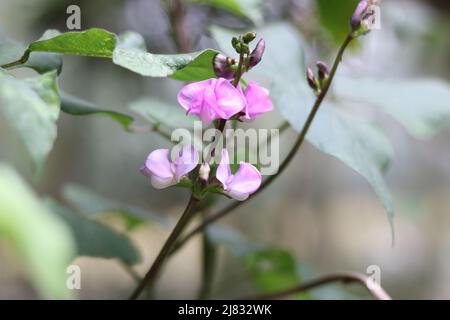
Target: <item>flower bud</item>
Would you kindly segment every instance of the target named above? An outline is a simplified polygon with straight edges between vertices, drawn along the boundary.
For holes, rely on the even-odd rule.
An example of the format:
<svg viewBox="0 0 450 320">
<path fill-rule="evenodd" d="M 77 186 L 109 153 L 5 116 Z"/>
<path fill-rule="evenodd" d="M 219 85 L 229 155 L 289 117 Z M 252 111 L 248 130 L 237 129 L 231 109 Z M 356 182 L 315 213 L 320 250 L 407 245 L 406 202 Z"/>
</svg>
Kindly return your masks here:
<svg viewBox="0 0 450 320">
<path fill-rule="evenodd" d="M 371 8 L 372 6 L 377 4 L 379 1 L 371 0 L 361 0 L 358 5 L 351 19 L 352 36 L 357 37 L 366 34 L 371 31 L 372 27 L 375 22 L 375 12 Z"/>
<path fill-rule="evenodd" d="M 306 77 L 307 75 L 307 81 L 310 87 L 315 91 L 319 90 L 318 89 L 318 85 L 316 79 L 314 75 L 314 73 L 310 67 L 309 69 L 308 67 Z"/>
<path fill-rule="evenodd" d="M 261 60 L 265 50 L 265 43 L 264 39 L 260 39 L 257 44 L 255 48 L 252 52 L 250 57 L 249 66 L 251 68 L 257 65 Z"/>
<path fill-rule="evenodd" d="M 248 32 L 242 36 L 242 41 L 243 39 L 244 43 L 248 44 L 253 41 L 256 37 L 256 32 L 252 31 L 253 32 Z"/>
<path fill-rule="evenodd" d="M 205 163 L 201 165 L 199 169 L 199 178 L 204 181 L 208 181 L 210 172 L 210 168 L 209 164 Z"/>
<path fill-rule="evenodd" d="M 240 46 L 240 42 L 238 38 L 237 37 L 233 37 L 231 41 L 232 47 L 237 50 L 238 50 L 239 46 Z"/>
<path fill-rule="evenodd" d="M 232 67 L 236 62 L 233 58 L 231 58 L 219 53 L 214 57 L 213 61 L 213 65 L 214 71 L 217 77 L 222 78 L 229 79 L 233 79 L 235 75 L 235 72 Z"/>
<path fill-rule="evenodd" d="M 367 0 L 362 0 L 358 3 L 357 7 L 354 12 L 351 19 L 351 26 L 353 31 L 357 30 L 361 24 L 363 18 L 369 6 L 369 4 Z"/>
<path fill-rule="evenodd" d="M 329 76 L 330 70 L 328 66 L 325 62 L 321 61 L 317 61 L 316 64 L 318 71 L 319 81 L 323 81 L 323 80 L 328 78 Z"/>
</svg>

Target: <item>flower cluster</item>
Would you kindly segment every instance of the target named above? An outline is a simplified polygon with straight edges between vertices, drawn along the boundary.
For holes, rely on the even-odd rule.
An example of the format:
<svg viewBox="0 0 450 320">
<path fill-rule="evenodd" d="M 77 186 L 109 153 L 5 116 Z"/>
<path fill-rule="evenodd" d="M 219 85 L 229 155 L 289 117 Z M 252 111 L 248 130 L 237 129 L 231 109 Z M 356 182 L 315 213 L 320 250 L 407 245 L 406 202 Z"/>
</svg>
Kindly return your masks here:
<svg viewBox="0 0 450 320">
<path fill-rule="evenodd" d="M 218 77 L 188 84 L 178 93 L 178 101 L 187 114 L 192 114 L 198 117 L 206 127 L 216 120 L 225 120 L 252 121 L 259 115 L 272 110 L 273 106 L 269 98 L 269 91 L 252 81 L 244 88 L 239 82 L 241 74 L 256 66 L 261 60 L 265 47 L 265 42 L 261 39 L 251 53 L 247 45 L 256 37 L 256 33 L 248 33 L 238 38 L 233 38 L 232 45 L 240 55 L 240 64 L 234 59 L 220 54 L 216 55 L 213 64 L 215 72 Z M 246 199 L 260 187 L 262 179 L 260 172 L 252 164 L 241 162 L 238 170 L 233 174 L 231 170 L 229 156 L 226 149 L 222 150 L 220 163 L 215 167 L 215 177 L 209 177 L 210 172 L 209 163 L 199 163 L 199 153 L 192 145 L 184 146 L 175 156 L 169 159 L 169 149 L 159 149 L 150 153 L 140 171 L 151 179 L 151 184 L 156 188 L 160 189 L 186 182 L 195 191 L 199 184 L 204 191 L 219 187 L 219 192 L 237 200 L 242 201 Z"/>
<path fill-rule="evenodd" d="M 191 145 L 187 145 L 181 150 L 172 161 L 169 160 L 169 149 L 159 149 L 150 153 L 140 171 L 151 179 L 151 183 L 155 188 L 160 189 L 175 185 L 181 182 L 191 172 L 196 168 L 199 163 L 198 151 Z M 234 199 L 242 201 L 246 199 L 259 188 L 262 178 L 260 172 L 252 165 L 241 161 L 239 168 L 235 174 L 232 174 L 230 164 L 229 156 L 227 150 L 223 148 L 221 162 L 217 167 L 216 174 L 216 179 L 221 185 L 224 194 Z"/>
<path fill-rule="evenodd" d="M 199 117 L 204 125 L 210 125 L 213 120 L 222 119 L 228 120 L 235 116 L 244 121 L 254 120 L 256 116 L 272 110 L 273 106 L 269 98 L 269 91 L 259 85 L 255 82 L 250 82 L 244 91 L 240 85 L 236 88 L 226 78 L 219 78 L 217 79 L 211 79 L 193 83 L 187 85 L 182 89 L 178 95 L 178 100 L 181 106 L 185 109 L 187 114 L 193 114 Z"/>
</svg>

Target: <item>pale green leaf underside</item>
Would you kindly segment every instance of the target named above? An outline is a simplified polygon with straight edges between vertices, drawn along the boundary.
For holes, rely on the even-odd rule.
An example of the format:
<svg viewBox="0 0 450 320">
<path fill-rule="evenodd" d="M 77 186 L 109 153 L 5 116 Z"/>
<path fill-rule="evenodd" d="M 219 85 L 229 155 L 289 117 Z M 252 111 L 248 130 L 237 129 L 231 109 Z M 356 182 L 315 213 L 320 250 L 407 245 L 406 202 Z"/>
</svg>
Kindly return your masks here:
<svg viewBox="0 0 450 320">
<path fill-rule="evenodd" d="M 60 102 L 56 81 L 56 71 L 46 73 L 35 78 L 27 79 L 17 79 L 0 70 L 0 111 L 6 119 L 11 127 L 15 130 L 21 139 L 31 157 L 36 168 L 40 171 L 45 160 L 52 148 L 57 134 L 56 122 L 59 116 Z"/>
<path fill-rule="evenodd" d="M 373 106 L 385 112 L 393 117 L 398 121 L 414 136 L 420 138 L 428 138 L 434 135 L 444 127 L 450 125 L 450 86 L 447 82 L 437 79 L 380 79 L 337 77 L 335 85 L 335 90 L 336 94 L 350 102 L 356 102 Z"/>
<path fill-rule="evenodd" d="M 67 227 L 62 219 L 47 209 L 14 170 L 7 166 L 0 164 L 0 237 L 8 239 L 17 251 L 24 264 L 26 270 L 30 276 L 33 284 L 43 298 L 50 299 L 65 299 L 73 296 L 73 291 L 69 291 L 66 286 L 67 275 L 66 269 L 75 255 L 75 246 L 71 231 Z"/>
<path fill-rule="evenodd" d="M 196 119 L 192 116 L 188 116 L 184 110 L 180 106 L 174 105 L 149 97 L 147 98 L 142 98 L 130 104 L 130 109 L 145 118 L 150 123 L 155 126 L 161 125 L 169 129 L 174 130 L 178 128 L 184 128 L 193 129 L 193 124 Z"/>
</svg>

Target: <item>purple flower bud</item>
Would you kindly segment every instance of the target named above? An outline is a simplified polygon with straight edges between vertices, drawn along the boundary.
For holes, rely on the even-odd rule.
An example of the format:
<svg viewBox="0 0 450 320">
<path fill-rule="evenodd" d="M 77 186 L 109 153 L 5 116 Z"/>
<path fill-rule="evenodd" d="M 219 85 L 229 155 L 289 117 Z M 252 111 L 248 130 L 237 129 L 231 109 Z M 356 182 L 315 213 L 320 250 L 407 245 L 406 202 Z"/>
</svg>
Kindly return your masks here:
<svg viewBox="0 0 450 320">
<path fill-rule="evenodd" d="M 361 0 L 358 5 L 352 16 L 351 21 L 351 26 L 353 31 L 357 30 L 361 24 L 363 18 L 369 6 L 369 2 L 366 0 Z"/>
<path fill-rule="evenodd" d="M 250 69 L 251 68 L 257 65 L 261 60 L 265 50 L 265 43 L 264 39 L 260 39 L 257 44 L 255 48 L 251 53 L 249 64 Z"/>
<path fill-rule="evenodd" d="M 321 61 L 317 61 L 316 64 L 316 65 L 318 69 L 319 80 L 322 80 L 328 78 L 330 71 L 329 67 L 328 66 L 325 62 Z"/>
<path fill-rule="evenodd" d="M 311 88 L 316 91 L 318 89 L 317 82 L 315 78 L 314 73 L 311 68 L 308 68 L 307 71 L 307 75 L 306 73 L 308 83 Z"/>
<path fill-rule="evenodd" d="M 219 53 L 214 57 L 213 62 L 214 71 L 217 77 L 222 78 L 229 79 L 233 79 L 235 75 L 235 71 L 233 71 L 231 65 L 235 64 L 235 60 L 231 58 Z"/>
</svg>

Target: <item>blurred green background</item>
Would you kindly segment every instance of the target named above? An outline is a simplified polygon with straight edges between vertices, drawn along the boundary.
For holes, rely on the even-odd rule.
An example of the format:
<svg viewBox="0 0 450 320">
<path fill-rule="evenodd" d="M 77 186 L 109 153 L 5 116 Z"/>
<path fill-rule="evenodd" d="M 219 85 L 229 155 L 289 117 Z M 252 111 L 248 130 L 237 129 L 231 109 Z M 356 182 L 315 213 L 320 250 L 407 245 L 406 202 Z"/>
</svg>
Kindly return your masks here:
<svg viewBox="0 0 450 320">
<path fill-rule="evenodd" d="M 252 242 L 287 250 L 297 261 L 298 274 L 305 280 L 316 274 L 346 270 L 365 272 L 369 265 L 380 265 L 382 286 L 395 298 L 414 299 L 450 299 L 450 168 L 450 132 L 448 124 L 435 136 L 426 140 L 414 139 L 394 120 L 382 114 L 374 114 L 368 108 L 367 115 L 382 124 L 395 149 L 395 156 L 386 178 L 396 205 L 396 243 L 392 248 L 389 224 L 383 209 L 373 192 L 362 178 L 340 162 L 307 144 L 288 169 L 272 187 L 221 222 L 244 234 Z M 105 116 L 77 117 L 61 114 L 58 124 L 58 138 L 41 177 L 33 176 L 23 148 L 0 116 L 0 161 L 11 162 L 39 193 L 61 200 L 63 187 L 70 183 L 82 185 L 106 197 L 176 219 L 187 201 L 187 190 L 154 190 L 138 170 L 149 151 L 159 147 L 167 147 L 167 142 L 156 134 L 130 134 Z M 382 5 L 382 26 L 358 42 L 346 56 L 342 67 L 344 71 L 380 78 L 409 78 L 438 77 L 448 81 L 450 76 L 449 2 L 443 1 L 383 0 Z M 100 27 L 116 33 L 132 30 L 144 35 L 149 52 L 176 53 L 178 49 L 172 38 L 170 17 L 165 12 L 164 1 L 148 0 L 106 1 L 20 0 L 12 1 L 0 0 L 0 29 L 9 36 L 23 43 L 34 41 L 47 29 L 66 31 L 67 5 L 80 5 L 82 29 Z M 129 103 L 146 95 L 176 103 L 176 94 L 183 84 L 171 79 L 145 78 L 118 67 L 103 59 L 65 56 L 59 86 L 68 92 L 107 108 L 128 113 Z M 337 0 L 284 0 L 280 1 L 262 1 L 260 11 L 265 23 L 288 20 L 305 37 L 306 61 L 310 66 L 318 59 L 331 60 L 348 29 L 348 19 L 357 1 Z M 116 260 L 81 257 L 74 262 L 82 267 L 82 288 L 79 298 L 122 299 L 129 294 L 134 285 L 133 279 Z M 198 237 L 168 263 L 157 288 L 157 298 L 194 298 L 199 288 L 201 244 Z M 191 5 L 186 12 L 186 31 L 192 41 L 192 50 L 218 46 L 209 34 L 209 26 L 248 27 L 252 24 L 226 11 L 205 5 Z M 255 290 L 243 262 L 224 246 L 220 246 L 211 296 L 215 298 L 241 297 Z M 26 269 L 8 243 L 0 238 L 0 299 L 38 298 L 27 279 Z M 134 228 L 131 234 L 144 258 L 137 270 L 143 274 L 167 237 L 167 230 L 155 223 Z M 312 298 L 368 298 L 364 291 L 356 287 L 332 286 L 312 292 Z M 283 121 L 275 111 L 257 124 L 271 129 Z M 124 230 L 124 224 L 110 215 L 102 218 L 120 230 Z M 288 131 L 282 138 L 289 142 L 295 140 L 295 132 Z M 17 75 L 29 75 L 33 72 L 20 70 Z"/>
</svg>

